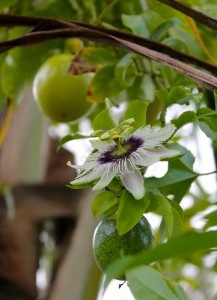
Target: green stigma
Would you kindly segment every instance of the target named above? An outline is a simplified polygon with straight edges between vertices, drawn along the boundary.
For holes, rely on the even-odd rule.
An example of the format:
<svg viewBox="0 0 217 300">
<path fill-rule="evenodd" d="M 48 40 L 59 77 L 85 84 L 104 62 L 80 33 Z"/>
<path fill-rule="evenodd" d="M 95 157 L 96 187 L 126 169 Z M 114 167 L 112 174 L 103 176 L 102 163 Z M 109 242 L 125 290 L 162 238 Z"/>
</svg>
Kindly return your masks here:
<svg viewBox="0 0 217 300">
<path fill-rule="evenodd" d="M 123 144 L 122 146 L 123 141 L 127 139 L 131 134 L 131 133 L 134 129 L 133 125 L 132 127 L 131 125 L 136 121 L 132 118 L 131 118 L 121 122 L 117 127 L 110 130 L 98 130 L 91 133 L 91 136 L 96 137 L 100 137 L 98 138 L 102 141 L 114 141 L 116 144 L 118 153 L 115 154 L 119 155 L 124 153 L 129 149 L 123 149 Z"/>
</svg>

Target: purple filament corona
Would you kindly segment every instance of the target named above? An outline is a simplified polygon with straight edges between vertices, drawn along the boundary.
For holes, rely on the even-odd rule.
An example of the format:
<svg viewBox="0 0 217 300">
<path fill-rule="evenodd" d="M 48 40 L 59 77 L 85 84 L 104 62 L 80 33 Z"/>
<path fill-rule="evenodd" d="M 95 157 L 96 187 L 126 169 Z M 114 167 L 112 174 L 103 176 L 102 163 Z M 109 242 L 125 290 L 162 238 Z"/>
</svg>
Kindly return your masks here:
<svg viewBox="0 0 217 300">
<path fill-rule="evenodd" d="M 125 150 L 123 153 L 119 154 L 117 154 L 117 146 L 112 146 L 106 151 L 102 153 L 98 159 L 98 161 L 100 164 L 104 164 L 108 163 L 115 162 L 122 159 L 127 158 L 140 147 L 144 144 L 144 140 L 141 138 L 133 136 L 132 136 L 127 140 L 120 144 Z"/>
</svg>

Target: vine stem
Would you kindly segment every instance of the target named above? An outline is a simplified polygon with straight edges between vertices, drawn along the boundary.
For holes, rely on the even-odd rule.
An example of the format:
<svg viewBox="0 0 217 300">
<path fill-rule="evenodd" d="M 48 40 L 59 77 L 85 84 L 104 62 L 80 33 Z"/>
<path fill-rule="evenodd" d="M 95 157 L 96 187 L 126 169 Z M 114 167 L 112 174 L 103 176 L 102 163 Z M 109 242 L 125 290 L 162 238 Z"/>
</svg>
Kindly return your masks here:
<svg viewBox="0 0 217 300">
<path fill-rule="evenodd" d="M 196 176 L 204 176 L 208 175 L 217 174 L 217 170 L 214 171 L 206 173 L 201 173 Z"/>
</svg>

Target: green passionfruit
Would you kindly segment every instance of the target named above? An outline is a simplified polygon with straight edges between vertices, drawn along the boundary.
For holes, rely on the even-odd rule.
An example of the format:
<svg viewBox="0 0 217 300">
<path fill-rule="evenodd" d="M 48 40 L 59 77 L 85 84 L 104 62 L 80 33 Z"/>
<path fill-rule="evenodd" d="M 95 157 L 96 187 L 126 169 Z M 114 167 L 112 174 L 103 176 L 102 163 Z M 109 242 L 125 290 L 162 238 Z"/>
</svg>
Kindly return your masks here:
<svg viewBox="0 0 217 300">
<path fill-rule="evenodd" d="M 93 238 L 93 252 L 96 263 L 100 269 L 104 272 L 109 265 L 116 260 L 126 255 L 132 255 L 137 253 L 148 248 L 154 247 L 155 243 L 155 239 L 153 233 L 153 231 L 147 219 L 143 216 L 137 224 L 129 231 L 125 234 L 121 236 L 118 233 L 116 225 L 116 220 L 111 218 L 106 218 L 100 221 L 98 225 L 95 230 Z"/>
</svg>

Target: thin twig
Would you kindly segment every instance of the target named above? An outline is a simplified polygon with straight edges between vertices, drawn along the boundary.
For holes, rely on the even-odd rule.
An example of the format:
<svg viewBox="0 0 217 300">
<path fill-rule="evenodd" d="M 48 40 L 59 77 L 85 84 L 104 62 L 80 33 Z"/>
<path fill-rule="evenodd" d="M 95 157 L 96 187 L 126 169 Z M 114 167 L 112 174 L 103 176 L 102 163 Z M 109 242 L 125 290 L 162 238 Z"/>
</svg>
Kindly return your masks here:
<svg viewBox="0 0 217 300">
<path fill-rule="evenodd" d="M 203 13 L 197 11 L 188 6 L 173 0 L 158 0 L 158 1 L 167 5 L 189 16 L 200 23 L 213 30 L 217 31 L 217 21 Z"/>
</svg>

